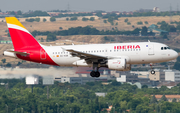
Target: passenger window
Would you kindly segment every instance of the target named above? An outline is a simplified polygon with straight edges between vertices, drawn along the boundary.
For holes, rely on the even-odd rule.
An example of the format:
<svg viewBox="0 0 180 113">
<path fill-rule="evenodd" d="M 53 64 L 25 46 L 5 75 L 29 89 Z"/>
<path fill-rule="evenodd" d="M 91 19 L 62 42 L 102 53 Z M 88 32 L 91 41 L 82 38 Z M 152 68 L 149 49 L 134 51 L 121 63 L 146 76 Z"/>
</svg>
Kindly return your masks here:
<svg viewBox="0 0 180 113">
<path fill-rule="evenodd" d="M 104 50 L 101 51 L 104 52 Z"/>
<path fill-rule="evenodd" d="M 161 47 L 161 50 L 163 50 L 163 47 Z"/>
</svg>

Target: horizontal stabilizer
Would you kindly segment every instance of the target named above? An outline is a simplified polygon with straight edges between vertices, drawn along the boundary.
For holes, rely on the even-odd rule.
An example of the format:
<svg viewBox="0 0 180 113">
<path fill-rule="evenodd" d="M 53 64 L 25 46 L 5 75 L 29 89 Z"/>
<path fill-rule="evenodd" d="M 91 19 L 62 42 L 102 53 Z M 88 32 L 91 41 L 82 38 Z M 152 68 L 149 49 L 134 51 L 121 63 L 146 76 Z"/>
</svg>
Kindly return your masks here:
<svg viewBox="0 0 180 113">
<path fill-rule="evenodd" d="M 11 50 L 7 50 L 7 52 L 10 52 L 21 55 L 28 55 L 29 53 L 24 52 L 20 52 Z"/>
</svg>

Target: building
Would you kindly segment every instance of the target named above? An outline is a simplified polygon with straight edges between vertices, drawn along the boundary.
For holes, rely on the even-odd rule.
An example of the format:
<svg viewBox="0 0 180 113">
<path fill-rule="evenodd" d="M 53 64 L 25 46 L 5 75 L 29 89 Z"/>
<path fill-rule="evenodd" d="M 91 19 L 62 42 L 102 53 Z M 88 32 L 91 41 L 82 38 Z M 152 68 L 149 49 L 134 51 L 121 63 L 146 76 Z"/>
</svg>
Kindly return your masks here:
<svg viewBox="0 0 180 113">
<path fill-rule="evenodd" d="M 173 102 L 172 101 L 175 97 L 176 101 L 176 102 L 180 102 L 180 95 L 165 95 L 165 96 L 169 102 Z M 158 102 L 160 100 L 163 95 L 155 95 L 155 96 Z"/>
<path fill-rule="evenodd" d="M 86 84 L 88 82 L 102 81 L 105 82 L 109 79 L 108 78 L 102 77 L 97 78 L 89 77 L 65 77 L 61 78 L 61 83 L 66 83 L 67 82 L 73 84 L 73 83 Z"/>
<path fill-rule="evenodd" d="M 116 78 L 116 81 L 119 82 L 129 82 L 133 83 L 138 82 L 138 75 L 133 73 L 127 72 L 125 73 L 127 74 L 121 75 L 121 76 Z"/>
<path fill-rule="evenodd" d="M 161 82 L 157 87 L 157 88 L 161 88 L 161 86 L 165 86 L 170 89 L 175 86 L 177 86 L 178 82 L 164 81 L 166 82 Z"/>
<path fill-rule="evenodd" d="M 180 71 L 174 70 L 167 70 L 165 73 L 165 81 L 171 81 L 176 82 L 180 82 Z"/>
<path fill-rule="evenodd" d="M 155 69 L 155 74 L 151 74 L 150 70 L 149 73 L 149 79 L 153 81 L 158 81 L 162 82 L 165 81 L 165 72 L 164 71 L 159 69 Z"/>
</svg>

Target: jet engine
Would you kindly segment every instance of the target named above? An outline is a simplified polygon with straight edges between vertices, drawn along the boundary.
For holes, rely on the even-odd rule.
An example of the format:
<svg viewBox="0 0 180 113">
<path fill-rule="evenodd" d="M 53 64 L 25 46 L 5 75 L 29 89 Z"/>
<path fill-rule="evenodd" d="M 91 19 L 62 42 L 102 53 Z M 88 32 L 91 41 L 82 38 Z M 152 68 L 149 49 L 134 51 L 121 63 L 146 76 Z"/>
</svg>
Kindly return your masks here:
<svg viewBox="0 0 180 113">
<path fill-rule="evenodd" d="M 107 64 L 109 69 L 113 70 L 122 71 L 127 71 L 131 70 L 131 65 L 126 63 L 126 59 L 109 59 Z"/>
</svg>

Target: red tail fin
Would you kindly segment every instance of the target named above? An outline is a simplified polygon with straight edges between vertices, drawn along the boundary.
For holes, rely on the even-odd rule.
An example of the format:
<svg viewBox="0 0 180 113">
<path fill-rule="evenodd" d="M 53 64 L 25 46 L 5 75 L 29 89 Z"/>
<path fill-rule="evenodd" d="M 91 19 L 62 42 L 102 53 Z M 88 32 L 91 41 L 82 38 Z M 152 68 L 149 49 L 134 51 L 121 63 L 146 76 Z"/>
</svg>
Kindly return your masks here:
<svg viewBox="0 0 180 113">
<path fill-rule="evenodd" d="M 27 48 L 35 47 L 39 47 L 40 45 L 36 40 L 26 28 L 19 22 L 17 18 L 13 17 L 6 17 L 6 20 L 9 31 L 13 44 L 15 51 L 20 49 Z"/>
</svg>

